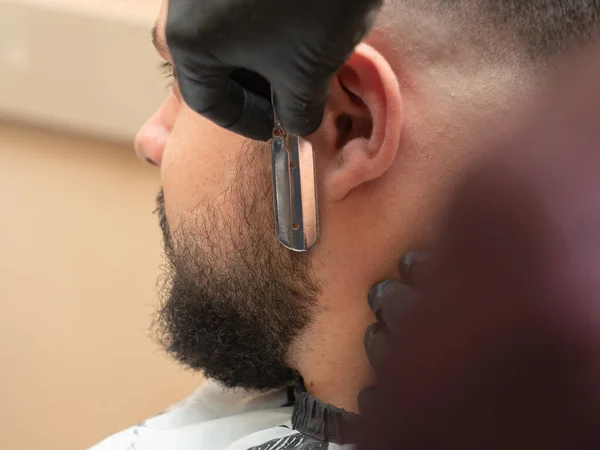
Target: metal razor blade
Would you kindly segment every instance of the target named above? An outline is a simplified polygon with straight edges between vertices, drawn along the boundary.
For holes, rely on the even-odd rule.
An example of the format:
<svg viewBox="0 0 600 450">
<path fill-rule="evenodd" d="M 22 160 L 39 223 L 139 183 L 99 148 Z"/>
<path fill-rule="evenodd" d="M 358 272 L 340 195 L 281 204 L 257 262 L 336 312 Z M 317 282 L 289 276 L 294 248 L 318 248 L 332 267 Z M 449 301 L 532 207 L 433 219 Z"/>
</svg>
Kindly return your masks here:
<svg viewBox="0 0 600 450">
<path fill-rule="evenodd" d="M 274 115 L 275 120 L 271 145 L 273 187 L 276 237 L 285 247 L 296 252 L 304 252 L 311 248 L 318 240 L 319 234 L 317 192 L 314 154 L 312 146 L 308 141 L 299 136 L 287 133 L 277 116 L 273 95 Z"/>
</svg>

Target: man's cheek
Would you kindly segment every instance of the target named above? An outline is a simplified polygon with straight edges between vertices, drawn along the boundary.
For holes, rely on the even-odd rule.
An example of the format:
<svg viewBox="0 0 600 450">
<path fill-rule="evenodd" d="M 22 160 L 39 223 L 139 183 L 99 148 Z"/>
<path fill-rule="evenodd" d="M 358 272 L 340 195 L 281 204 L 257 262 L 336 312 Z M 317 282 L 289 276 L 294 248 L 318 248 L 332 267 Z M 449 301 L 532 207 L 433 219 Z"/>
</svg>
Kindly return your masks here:
<svg viewBox="0 0 600 450">
<path fill-rule="evenodd" d="M 216 127 L 195 114 L 191 117 L 185 113 L 180 115 L 173 129 L 164 153 L 161 173 L 168 216 L 187 214 L 206 201 L 218 201 L 229 188 L 233 182 L 241 146 L 239 142 L 233 142 L 240 138 Z"/>
</svg>

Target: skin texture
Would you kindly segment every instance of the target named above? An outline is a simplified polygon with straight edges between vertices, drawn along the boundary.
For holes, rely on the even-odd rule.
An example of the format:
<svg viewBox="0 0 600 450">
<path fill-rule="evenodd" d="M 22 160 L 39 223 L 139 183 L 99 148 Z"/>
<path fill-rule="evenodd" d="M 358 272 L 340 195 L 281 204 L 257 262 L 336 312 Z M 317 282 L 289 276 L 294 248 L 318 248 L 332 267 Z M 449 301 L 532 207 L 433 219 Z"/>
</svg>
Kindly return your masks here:
<svg viewBox="0 0 600 450">
<path fill-rule="evenodd" d="M 356 411 L 358 391 L 373 380 L 363 343 L 365 329 L 374 319 L 366 299 L 370 287 L 381 280 L 396 277 L 398 256 L 411 249 L 425 247 L 437 235 L 435 226 L 460 175 L 482 156 L 482 142 L 492 142 L 511 128 L 534 95 L 530 72 L 521 65 L 499 60 L 482 67 L 478 54 L 466 50 L 451 57 L 431 57 L 429 65 L 414 56 L 417 42 L 403 42 L 382 24 L 358 48 L 333 80 L 320 128 L 309 139 L 315 149 L 322 236 L 317 246 L 306 255 L 291 255 L 277 244 L 270 219 L 269 155 L 267 149 L 220 128 L 195 113 L 182 100 L 176 84 L 165 103 L 140 131 L 136 143 L 136 153 L 160 166 L 164 192 L 164 219 L 175 244 L 166 247 L 171 263 L 167 276 L 158 328 L 169 350 L 184 363 L 200 368 L 230 385 L 265 387 L 286 384 L 289 372 L 281 371 L 281 362 L 303 375 L 309 393 L 336 406 Z M 193 345 L 201 335 L 182 332 L 182 328 L 204 330 L 217 344 L 222 330 L 199 309 L 185 309 L 182 305 L 193 306 L 194 295 L 204 306 L 212 302 L 241 310 L 264 311 L 264 321 L 255 321 L 257 349 L 244 348 L 257 357 L 258 348 L 274 347 L 267 359 L 273 363 L 270 374 L 283 374 L 257 386 L 258 373 L 244 379 L 244 361 L 254 361 L 225 350 L 238 349 L 239 341 L 253 339 L 248 329 L 239 322 L 226 329 L 233 345 L 219 349 L 214 344 L 203 349 Z M 172 62 L 166 45 L 164 29 L 168 4 L 164 2 L 157 24 L 158 49 L 164 60 Z M 224 295 L 226 285 L 242 289 L 243 280 L 258 279 L 263 282 L 247 285 L 247 295 Z M 291 326 L 288 334 L 263 332 L 263 323 L 287 323 Z M 271 283 L 281 286 L 278 292 L 260 290 Z M 285 307 L 269 307 L 280 296 Z M 222 351 L 221 357 L 212 359 L 211 349 Z M 257 207 L 246 209 L 244 197 Z M 437 37 L 442 40 L 444 29 L 439 28 Z M 266 295 L 272 303 L 260 303 Z"/>
</svg>

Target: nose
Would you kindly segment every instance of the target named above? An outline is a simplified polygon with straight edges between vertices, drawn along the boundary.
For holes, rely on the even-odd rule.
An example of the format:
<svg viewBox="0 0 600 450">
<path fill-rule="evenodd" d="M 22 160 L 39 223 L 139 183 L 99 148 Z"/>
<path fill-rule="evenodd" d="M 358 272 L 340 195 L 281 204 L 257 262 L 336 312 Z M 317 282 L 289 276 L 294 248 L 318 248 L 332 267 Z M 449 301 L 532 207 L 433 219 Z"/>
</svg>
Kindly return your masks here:
<svg viewBox="0 0 600 450">
<path fill-rule="evenodd" d="M 176 106 L 177 100 L 171 96 L 141 128 L 138 133 L 135 139 L 135 151 L 139 158 L 153 165 L 160 167 L 163 157 L 164 150 L 169 138 L 173 124 L 177 115 Z"/>
<path fill-rule="evenodd" d="M 135 150 L 139 158 L 140 158 L 150 164 L 160 167 L 162 160 L 164 150 L 170 134 L 161 124 L 148 121 L 140 130 L 137 135 L 135 141 Z"/>
</svg>

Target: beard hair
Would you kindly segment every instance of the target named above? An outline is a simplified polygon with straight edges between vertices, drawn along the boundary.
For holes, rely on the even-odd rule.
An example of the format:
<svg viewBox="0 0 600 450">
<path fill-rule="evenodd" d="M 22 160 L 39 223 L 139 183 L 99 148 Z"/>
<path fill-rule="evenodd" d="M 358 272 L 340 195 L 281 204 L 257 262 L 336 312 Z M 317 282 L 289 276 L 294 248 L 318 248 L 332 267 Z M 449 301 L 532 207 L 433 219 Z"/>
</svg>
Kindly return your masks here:
<svg viewBox="0 0 600 450">
<path fill-rule="evenodd" d="M 298 375 L 286 362 L 291 345 L 310 322 L 319 289 L 308 255 L 288 251 L 277 242 L 273 232 L 274 214 L 270 170 L 264 168 L 264 157 L 269 148 L 263 144 L 249 142 L 241 150 L 234 179 L 219 203 L 214 197 L 203 201 L 176 230 L 170 230 L 165 213 L 164 197 L 162 189 L 157 198 L 157 210 L 164 240 L 164 247 L 167 263 L 159 284 L 160 303 L 153 326 L 159 341 L 169 354 L 186 366 L 203 372 L 206 377 L 219 381 L 225 386 L 263 390 L 289 385 Z"/>
</svg>

